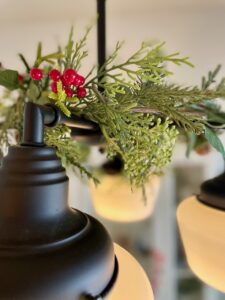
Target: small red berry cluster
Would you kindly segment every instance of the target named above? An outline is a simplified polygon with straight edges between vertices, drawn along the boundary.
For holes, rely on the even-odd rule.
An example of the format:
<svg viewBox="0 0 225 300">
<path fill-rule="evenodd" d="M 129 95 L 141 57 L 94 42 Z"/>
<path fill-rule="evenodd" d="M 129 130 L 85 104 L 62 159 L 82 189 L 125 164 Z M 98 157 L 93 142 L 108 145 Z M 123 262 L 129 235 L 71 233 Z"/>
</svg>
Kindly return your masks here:
<svg viewBox="0 0 225 300">
<path fill-rule="evenodd" d="M 76 73 L 73 69 L 66 69 L 62 75 L 61 74 L 58 70 L 54 69 L 52 69 L 49 74 L 49 78 L 52 80 L 51 84 L 51 88 L 52 92 L 57 93 L 57 82 L 60 81 L 62 82 L 62 85 L 65 92 L 68 97 L 73 97 L 73 95 L 75 95 L 80 98 L 84 98 L 86 95 L 86 90 L 83 86 L 85 82 L 85 78 L 82 76 Z M 32 68 L 30 72 L 30 76 L 33 80 L 38 81 L 42 79 L 44 75 L 42 70 L 38 68 Z"/>
</svg>

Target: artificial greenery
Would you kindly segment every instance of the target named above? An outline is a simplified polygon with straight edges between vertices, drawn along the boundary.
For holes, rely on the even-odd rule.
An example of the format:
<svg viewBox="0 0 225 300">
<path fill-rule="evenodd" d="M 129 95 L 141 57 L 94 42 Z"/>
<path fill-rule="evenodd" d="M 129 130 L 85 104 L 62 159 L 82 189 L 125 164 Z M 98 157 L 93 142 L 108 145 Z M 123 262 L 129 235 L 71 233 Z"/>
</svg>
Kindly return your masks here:
<svg viewBox="0 0 225 300">
<path fill-rule="evenodd" d="M 179 53 L 165 55 L 162 51 L 164 44 L 154 45 L 143 43 L 138 51 L 122 63 L 117 63 L 117 57 L 122 44 L 118 43 L 113 52 L 108 58 L 103 66 L 94 66 L 85 77 L 85 81 L 82 86 L 85 96 L 79 96 L 77 87 L 70 86 L 70 96 L 66 91 L 63 80 L 59 80 L 56 85 L 56 91 L 51 91 L 48 73 L 54 68 L 62 74 L 70 68 L 79 73 L 83 58 L 87 57 L 86 43 L 90 27 L 79 42 L 73 42 L 73 31 L 71 31 L 67 45 L 52 54 L 43 55 L 42 44 L 38 43 L 36 58 L 31 66 L 22 54 L 18 55 L 25 66 L 25 73 L 22 77 L 17 71 L 0 68 L 0 85 L 5 88 L 0 103 L 0 112 L 3 120 L 0 126 L 0 144 L 1 148 L 9 145 L 7 129 L 17 129 L 19 143 L 22 130 L 23 108 L 25 102 L 30 101 L 43 105 L 47 103 L 53 103 L 68 117 L 72 115 L 81 116 L 98 124 L 105 139 L 105 148 L 109 157 L 120 156 L 123 161 L 126 174 L 133 185 L 142 186 L 151 173 L 159 173 L 169 163 L 177 137 L 181 135 L 186 138 L 188 146 L 188 153 L 195 148 L 199 141 L 208 142 L 225 156 L 224 148 L 218 137 L 219 130 L 224 127 L 225 115 L 214 100 L 225 97 L 225 79 L 216 84 L 215 78 L 220 70 L 220 66 L 203 78 L 201 87 L 185 87 L 169 84 L 167 80 L 168 76 L 172 75 L 168 68 L 168 64 L 185 65 L 192 66 L 187 57 L 180 57 Z M 90 176 L 92 175 L 81 165 L 83 158 L 80 144 L 74 140 L 68 127 L 62 125 L 52 129 L 46 129 L 45 136 L 46 144 L 55 148 L 65 167 L 71 165 Z M 40 68 L 45 76 L 40 80 L 31 80 L 30 71 L 34 68 Z"/>
</svg>

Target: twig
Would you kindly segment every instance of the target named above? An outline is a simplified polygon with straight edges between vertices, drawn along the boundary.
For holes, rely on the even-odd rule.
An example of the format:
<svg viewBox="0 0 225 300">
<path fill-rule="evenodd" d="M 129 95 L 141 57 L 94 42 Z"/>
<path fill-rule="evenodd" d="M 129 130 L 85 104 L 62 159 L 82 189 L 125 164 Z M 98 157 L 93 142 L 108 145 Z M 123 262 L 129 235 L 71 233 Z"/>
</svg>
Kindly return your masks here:
<svg viewBox="0 0 225 300">
<path fill-rule="evenodd" d="M 136 108 L 132 108 L 131 111 L 131 112 L 135 113 L 139 113 L 152 114 L 163 116 L 166 115 L 161 112 L 155 109 L 143 107 L 134 107 Z"/>
<path fill-rule="evenodd" d="M 30 71 L 30 67 L 26 60 L 24 56 L 20 53 L 19 56 L 25 66 L 26 69 L 29 74 Z"/>
<path fill-rule="evenodd" d="M 159 110 L 151 108 L 143 107 L 136 107 L 131 109 L 131 112 L 136 113 L 140 113 L 153 114 L 163 116 L 165 116 L 165 113 L 159 111 Z M 205 115 L 205 113 L 201 112 L 188 111 L 183 109 L 178 109 L 179 114 L 180 113 L 183 113 L 187 115 L 197 116 L 200 117 L 204 117 Z"/>
<path fill-rule="evenodd" d="M 93 84 L 92 89 L 95 93 L 99 99 L 100 100 L 105 104 L 108 102 L 107 98 L 105 98 L 97 88 L 96 88 Z"/>
</svg>

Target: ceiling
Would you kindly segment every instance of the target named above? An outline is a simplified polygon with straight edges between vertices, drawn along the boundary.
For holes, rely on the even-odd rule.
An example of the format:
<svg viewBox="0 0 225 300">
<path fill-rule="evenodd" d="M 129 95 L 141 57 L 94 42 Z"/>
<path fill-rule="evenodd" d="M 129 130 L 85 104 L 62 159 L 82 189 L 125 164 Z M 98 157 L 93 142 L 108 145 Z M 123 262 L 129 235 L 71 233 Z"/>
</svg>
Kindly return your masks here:
<svg viewBox="0 0 225 300">
<path fill-rule="evenodd" d="M 64 18 L 72 20 L 86 16 L 95 16 L 95 0 L 84 0 L 80 1 L 76 0 L 56 0 L 52 1 L 40 0 L 21 0 L 17 1 L 13 0 L 0 0 L 0 24 L 7 22 L 13 23 L 16 22 L 26 22 L 30 21 L 34 22 L 38 20 L 46 21 L 54 19 L 62 19 Z M 126 14 L 133 15 L 144 13 L 151 13 L 157 10 L 170 12 L 171 11 L 182 9 L 196 10 L 213 9 L 225 9 L 225 0 L 122 0 L 108 0 L 107 3 L 108 13 L 111 15 L 121 16 L 126 16 Z"/>
</svg>

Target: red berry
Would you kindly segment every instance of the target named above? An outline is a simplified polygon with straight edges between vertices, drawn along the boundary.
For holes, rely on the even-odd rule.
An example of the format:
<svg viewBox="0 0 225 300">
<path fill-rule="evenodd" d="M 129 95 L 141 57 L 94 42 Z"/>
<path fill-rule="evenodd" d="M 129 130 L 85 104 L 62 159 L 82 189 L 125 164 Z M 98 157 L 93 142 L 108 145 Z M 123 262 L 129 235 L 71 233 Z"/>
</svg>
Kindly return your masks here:
<svg viewBox="0 0 225 300">
<path fill-rule="evenodd" d="M 86 89 L 82 87 L 78 87 L 77 90 L 77 96 L 80 98 L 84 98 L 85 97 L 87 93 L 86 94 Z"/>
<path fill-rule="evenodd" d="M 67 85 L 68 86 L 70 86 L 73 82 L 77 75 L 77 73 L 72 69 L 67 69 L 63 74 L 63 78 Z"/>
<path fill-rule="evenodd" d="M 24 76 L 20 74 L 18 74 L 18 79 L 19 83 L 23 83 L 24 79 Z"/>
<path fill-rule="evenodd" d="M 85 78 L 82 76 L 77 74 L 77 75 L 74 79 L 72 84 L 77 87 L 82 86 L 85 82 Z"/>
<path fill-rule="evenodd" d="M 57 93 L 57 82 L 55 81 L 54 80 L 51 84 L 51 88 L 52 92 Z"/>
<path fill-rule="evenodd" d="M 197 154 L 201 155 L 205 155 L 209 153 L 210 151 L 210 146 L 207 144 L 203 145 L 202 145 L 196 148 L 195 150 Z"/>
<path fill-rule="evenodd" d="M 58 81 L 60 80 L 61 75 L 59 71 L 55 69 L 52 69 L 49 74 L 50 79 L 57 82 Z"/>
<path fill-rule="evenodd" d="M 71 85 L 67 83 L 63 76 L 61 76 L 61 79 L 60 79 L 62 83 L 63 87 L 67 87 Z"/>
<path fill-rule="evenodd" d="M 43 74 L 42 70 L 41 70 L 38 68 L 35 68 L 31 69 L 30 73 L 30 77 L 34 80 L 38 81 L 42 79 L 43 78 Z"/>
<path fill-rule="evenodd" d="M 73 95 L 73 91 L 68 87 L 66 87 L 65 90 L 66 95 L 71 98 Z"/>
</svg>

